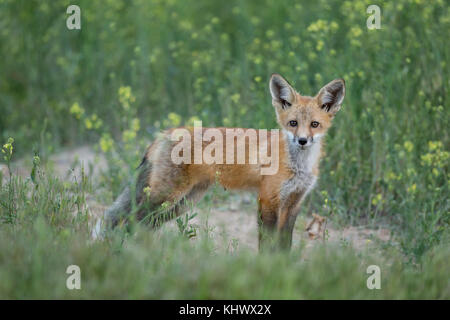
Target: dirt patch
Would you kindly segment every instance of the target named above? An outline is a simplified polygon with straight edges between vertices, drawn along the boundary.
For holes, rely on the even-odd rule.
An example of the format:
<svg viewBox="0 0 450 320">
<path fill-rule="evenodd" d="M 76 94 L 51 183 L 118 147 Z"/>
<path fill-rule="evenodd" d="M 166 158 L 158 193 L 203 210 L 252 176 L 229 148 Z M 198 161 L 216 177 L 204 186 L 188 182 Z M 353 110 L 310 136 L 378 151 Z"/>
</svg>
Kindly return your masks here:
<svg viewBox="0 0 450 320">
<path fill-rule="evenodd" d="M 85 174 L 95 177 L 99 174 L 100 170 L 106 168 L 107 164 L 104 157 L 96 154 L 92 148 L 88 146 L 84 146 L 77 148 L 63 151 L 49 157 L 48 166 L 48 170 L 54 175 L 62 179 L 67 180 L 76 178 L 80 180 L 82 168 L 84 168 Z M 31 162 L 31 158 L 16 160 L 11 166 L 11 168 L 13 173 L 25 178 L 29 176 L 32 165 Z M 9 177 L 9 173 L 6 165 L 0 163 L 0 171 L 2 171 L 4 177 Z"/>
<path fill-rule="evenodd" d="M 199 229 L 207 227 L 211 237 L 216 240 L 216 245 L 220 247 L 227 246 L 225 249 L 243 248 L 253 250 L 257 250 L 258 246 L 257 217 L 255 205 L 254 210 L 248 210 L 243 211 L 226 209 L 219 209 L 199 210 L 199 215 L 192 220 L 193 225 L 194 223 Z M 324 228 L 324 232 L 316 239 L 311 239 L 305 230 L 307 226 L 313 218 L 309 217 L 299 216 L 297 220 L 293 235 L 293 248 L 304 246 L 307 250 L 324 242 L 333 243 L 338 243 L 343 246 L 350 246 L 360 251 L 375 247 L 377 241 L 389 241 L 391 238 L 390 230 L 381 228 L 377 230 L 367 228 L 363 226 L 350 226 L 342 228 L 338 228 L 328 221 Z"/>
</svg>

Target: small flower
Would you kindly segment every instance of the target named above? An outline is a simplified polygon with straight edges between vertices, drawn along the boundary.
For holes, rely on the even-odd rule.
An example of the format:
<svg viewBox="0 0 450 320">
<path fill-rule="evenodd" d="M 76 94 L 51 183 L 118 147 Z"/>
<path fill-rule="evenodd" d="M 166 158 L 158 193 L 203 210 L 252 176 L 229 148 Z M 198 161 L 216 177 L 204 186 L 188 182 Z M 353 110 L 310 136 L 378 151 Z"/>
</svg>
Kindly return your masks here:
<svg viewBox="0 0 450 320">
<path fill-rule="evenodd" d="M 324 43 L 322 40 L 318 40 L 316 47 L 317 52 L 318 51 L 321 51 L 323 49 Z"/>
<path fill-rule="evenodd" d="M 143 190 L 144 193 L 147 197 L 148 198 L 150 197 L 151 189 L 149 186 L 146 186 Z"/>
<path fill-rule="evenodd" d="M 70 113 L 75 115 L 75 117 L 79 120 L 84 113 L 84 109 L 83 108 L 79 106 L 78 102 L 75 102 L 71 107 L 70 109 Z"/>
<path fill-rule="evenodd" d="M 415 193 L 417 188 L 416 184 L 414 182 L 414 184 L 409 187 L 408 187 L 407 191 L 409 192 L 407 193 Z"/>
<path fill-rule="evenodd" d="M 200 121 L 200 120 L 197 116 L 193 116 L 191 117 L 190 117 L 186 123 L 187 126 L 192 126 L 190 127 L 194 126 L 194 123 Z"/>
<path fill-rule="evenodd" d="M 357 38 L 361 36 L 363 32 L 361 28 L 359 27 L 352 27 L 350 31 L 350 35 L 355 38 Z"/>
<path fill-rule="evenodd" d="M 266 35 L 268 38 L 272 38 L 273 37 L 275 33 L 274 31 L 269 29 L 269 30 L 266 31 Z"/>
<path fill-rule="evenodd" d="M 310 25 L 307 29 L 308 32 L 315 32 L 324 31 L 328 30 L 327 23 L 325 20 L 320 19 Z"/>
<path fill-rule="evenodd" d="M 318 73 L 316 73 L 314 77 L 315 77 L 315 79 L 318 83 L 322 82 L 322 76 Z"/>
<path fill-rule="evenodd" d="M 122 135 L 122 138 L 124 142 L 129 142 L 133 141 L 136 137 L 136 132 L 135 132 L 131 130 L 125 130 Z"/>
<path fill-rule="evenodd" d="M 410 141 L 405 141 L 404 146 L 405 150 L 409 153 L 411 153 L 413 149 L 413 147 L 414 147 L 412 142 Z"/>
<path fill-rule="evenodd" d="M 88 130 L 92 129 L 93 125 L 91 119 L 87 118 L 85 120 L 85 126 Z"/>
<path fill-rule="evenodd" d="M 131 129 L 136 132 L 140 130 L 140 120 L 138 118 L 134 118 L 136 119 L 133 119 L 131 125 Z"/>
<path fill-rule="evenodd" d="M 171 126 L 172 126 L 176 127 L 180 125 L 181 121 L 181 116 L 173 112 L 171 112 L 170 114 L 169 112 L 168 118 Z"/>
<path fill-rule="evenodd" d="M 161 206 L 162 209 L 166 209 L 170 207 L 170 202 L 168 201 L 166 201 L 162 203 Z"/>
<path fill-rule="evenodd" d="M 231 96 L 231 98 L 232 102 L 236 104 L 238 104 L 240 99 L 240 94 L 238 93 L 234 94 Z"/>
<path fill-rule="evenodd" d="M 34 166 L 38 166 L 40 163 L 40 157 L 38 156 L 34 156 L 33 159 L 33 164 Z"/>
<path fill-rule="evenodd" d="M 14 139 L 11 137 L 9 137 L 6 144 L 3 145 L 2 152 L 3 153 L 5 154 L 4 158 L 6 161 L 10 161 L 13 151 L 13 145 Z"/>
<path fill-rule="evenodd" d="M 109 134 L 106 133 L 102 135 L 99 142 L 101 150 L 106 153 L 107 152 L 113 149 L 114 143 L 114 142 Z"/>
<path fill-rule="evenodd" d="M 118 91 L 119 97 L 119 101 L 122 105 L 125 110 L 128 110 L 130 107 L 131 103 L 135 102 L 135 97 L 132 93 L 131 88 L 130 86 L 121 86 Z"/>
<path fill-rule="evenodd" d="M 372 199 L 372 205 L 376 205 L 375 206 L 381 202 L 382 202 L 382 194 L 380 194 L 382 193 L 378 194 L 374 197 Z"/>
<path fill-rule="evenodd" d="M 432 174 L 437 177 L 439 175 L 439 171 L 435 168 L 432 169 Z"/>
</svg>

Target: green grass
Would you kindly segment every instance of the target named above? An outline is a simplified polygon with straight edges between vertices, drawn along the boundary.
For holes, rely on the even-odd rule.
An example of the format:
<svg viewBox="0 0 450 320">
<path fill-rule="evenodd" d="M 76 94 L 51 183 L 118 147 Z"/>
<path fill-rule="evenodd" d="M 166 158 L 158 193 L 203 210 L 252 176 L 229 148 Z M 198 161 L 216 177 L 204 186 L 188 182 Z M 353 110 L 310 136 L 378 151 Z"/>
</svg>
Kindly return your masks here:
<svg viewBox="0 0 450 320">
<path fill-rule="evenodd" d="M 65 186 L 56 179 L 48 179 L 42 174 L 37 184 L 14 177 L 14 188 L 20 191 L 15 199 L 16 213 L 14 223 L 0 225 L 0 298 L 115 298 L 254 299 L 316 299 L 320 298 L 339 299 L 390 299 L 449 298 L 448 265 L 450 254 L 448 247 L 438 246 L 426 253 L 416 265 L 405 264 L 402 256 L 395 248 L 385 249 L 382 256 L 369 250 L 358 252 L 348 247 L 326 243 L 305 256 L 300 247 L 289 253 L 258 253 L 241 250 L 234 253 L 216 249 L 211 239 L 204 235 L 192 241 L 184 235 L 169 229 L 155 234 L 137 225 L 133 234 L 124 234 L 117 230 L 101 241 L 91 241 L 87 222 L 87 212 L 78 206 L 87 185 Z M 382 279 L 381 290 L 370 290 L 366 288 L 367 267 L 373 264 L 380 266 Z M 81 290 L 70 290 L 66 288 L 67 266 L 77 264 L 81 270 Z"/>
<path fill-rule="evenodd" d="M 189 220 L 180 221 L 179 231 L 175 228 L 165 228 L 157 233 L 139 225 L 132 225 L 131 234 L 119 228 L 108 234 L 104 240 L 92 241 L 88 220 L 90 211 L 86 205 L 86 195 L 92 193 L 94 188 L 88 178 L 83 175 L 79 182 L 67 183 L 44 173 L 40 166 L 35 166 L 34 179 L 14 176 L 5 183 L 0 194 L 2 209 L 12 193 L 11 214 L 2 210 L 2 218 L 9 217 L 0 226 L 0 298 L 14 299 L 57 298 L 69 299 L 90 298 L 211 299 L 450 299 L 450 286 L 448 280 L 448 262 L 450 258 L 448 243 L 448 231 L 441 245 L 435 245 L 412 264 L 393 241 L 357 251 L 345 243 L 324 243 L 307 252 L 302 245 L 289 252 L 257 253 L 244 248 L 236 251 L 218 247 L 211 237 L 207 225 L 191 225 Z M 69 265 L 78 265 L 81 270 L 81 290 L 67 290 L 66 285 L 66 270 Z M 369 275 L 365 272 L 369 265 L 378 265 L 381 270 L 381 290 L 369 290 L 365 284 Z M 216 206 L 226 199 L 223 193 L 213 189 L 201 206 Z M 193 229 L 197 236 L 190 240 Z"/>
<path fill-rule="evenodd" d="M 0 2 L 0 139 L 14 138 L 13 151 L 3 148 L 13 171 L 17 169 L 16 159 L 22 158 L 31 163 L 37 154 L 44 169 L 51 154 L 63 148 L 92 143 L 106 156 L 109 168 L 95 179 L 87 175 L 80 181 L 59 181 L 50 170 L 39 174 L 40 166 L 35 159 L 35 174 L 26 181 L 1 175 L 0 210 L 0 298 L 83 297 L 220 298 L 449 298 L 449 286 L 445 271 L 449 261 L 449 118 L 448 114 L 450 9 L 444 1 L 380 1 L 382 30 L 367 30 L 366 25 L 368 1 L 226 1 L 65 1 L 4 0 Z M 160 235 L 141 230 L 124 240 L 120 230 L 106 241 L 89 242 L 87 196 L 109 205 L 138 164 L 145 147 L 160 129 L 202 120 L 204 126 L 277 127 L 268 89 L 268 78 L 274 71 L 282 74 L 303 94 L 312 95 L 333 78 L 344 77 L 347 85 L 346 99 L 327 138 L 327 156 L 322 160 L 319 184 L 306 201 L 300 214 L 316 212 L 341 225 L 387 226 L 394 234 L 395 242 L 380 247 L 382 259 L 373 252 L 362 253 L 329 244 L 306 260 L 301 251 L 285 254 L 230 253 L 214 250 L 209 239 L 189 240 L 176 232 Z M 65 289 L 65 268 L 71 263 L 80 265 L 83 273 L 83 290 L 76 292 Z M 370 261 L 382 267 L 382 290 L 369 291 L 365 286 L 365 267 Z M 67 5 L 79 4 L 82 12 L 82 30 L 69 32 L 65 25 Z M 226 201 L 224 194 L 209 194 L 201 205 L 213 206 L 212 198 Z"/>
</svg>

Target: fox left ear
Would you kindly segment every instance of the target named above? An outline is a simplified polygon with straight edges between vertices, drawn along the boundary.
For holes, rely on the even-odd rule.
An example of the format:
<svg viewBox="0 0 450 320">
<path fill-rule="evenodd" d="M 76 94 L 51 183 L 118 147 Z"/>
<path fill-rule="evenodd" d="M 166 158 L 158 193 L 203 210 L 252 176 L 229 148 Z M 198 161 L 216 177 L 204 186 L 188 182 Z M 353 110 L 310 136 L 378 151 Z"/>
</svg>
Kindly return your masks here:
<svg viewBox="0 0 450 320">
<path fill-rule="evenodd" d="M 280 107 L 284 110 L 290 107 L 293 103 L 295 99 L 295 91 L 288 82 L 288 81 L 284 79 L 281 75 L 277 74 L 272 74 L 269 85 L 272 98 L 272 103 L 274 107 Z"/>
<path fill-rule="evenodd" d="M 318 96 L 320 107 L 331 114 L 334 115 L 339 111 L 343 101 L 345 94 L 345 83 L 344 79 L 337 79 L 332 81 L 326 85 L 319 91 Z"/>
</svg>

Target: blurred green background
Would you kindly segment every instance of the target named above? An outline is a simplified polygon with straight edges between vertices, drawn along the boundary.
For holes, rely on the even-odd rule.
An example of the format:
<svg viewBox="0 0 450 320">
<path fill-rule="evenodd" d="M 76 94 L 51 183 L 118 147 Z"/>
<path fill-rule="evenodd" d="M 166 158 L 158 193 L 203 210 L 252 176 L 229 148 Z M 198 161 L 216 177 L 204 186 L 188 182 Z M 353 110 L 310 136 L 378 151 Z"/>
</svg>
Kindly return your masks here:
<svg viewBox="0 0 450 320">
<path fill-rule="evenodd" d="M 448 252 L 449 208 L 449 115 L 448 110 L 449 68 L 450 8 L 447 1 L 402 0 L 396 1 L 276 1 L 144 0 L 64 1 L 0 0 L 0 129 L 2 141 L 14 136 L 14 156 L 30 158 L 36 153 L 43 158 L 64 147 L 96 144 L 99 151 L 116 160 L 105 183 L 111 194 L 108 204 L 117 193 L 128 171 L 120 168 L 136 168 L 145 146 L 160 129 L 189 123 L 196 118 L 202 120 L 204 126 L 276 127 L 275 114 L 271 105 L 268 82 L 271 73 L 281 73 L 301 94 L 314 95 L 327 82 L 340 77 L 346 80 L 347 92 L 343 107 L 337 116 L 327 139 L 327 155 L 323 160 L 319 185 L 306 202 L 304 212 L 317 212 L 343 224 L 388 225 L 397 234 L 400 248 L 406 261 L 417 261 L 434 246 L 444 243 Z M 71 3 L 81 6 L 81 30 L 68 30 L 66 9 Z M 371 3 L 381 6 L 381 30 L 368 30 L 366 9 Z"/>
<path fill-rule="evenodd" d="M 420 153 L 426 150 L 428 140 L 446 140 L 447 114 L 444 109 L 448 83 L 448 67 L 449 9 L 444 1 L 402 1 L 378 2 L 382 9 L 380 30 L 368 30 L 366 25 L 368 1 L 202 1 L 57 1 L 3 0 L 0 7 L 1 29 L 1 129 L 3 140 L 14 134 L 19 153 L 32 147 L 47 121 L 46 134 L 49 143 L 59 146 L 95 141 L 95 137 L 70 112 L 72 104 L 77 103 L 84 109 L 85 117 L 98 116 L 106 128 L 117 136 L 123 130 L 123 112 L 117 94 L 120 87 L 130 86 L 136 99 L 133 108 L 141 123 L 143 135 L 172 111 L 184 118 L 196 116 L 209 125 L 273 127 L 275 123 L 267 86 L 269 75 L 277 71 L 289 79 L 302 94 L 313 95 L 327 82 L 337 77 L 344 77 L 348 86 L 344 112 L 338 117 L 336 134 L 346 153 L 367 159 L 374 148 L 372 142 L 378 142 L 381 155 L 395 144 L 410 140 Z M 82 30 L 67 30 L 66 25 L 66 9 L 70 3 L 81 6 Z"/>
</svg>

